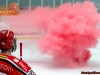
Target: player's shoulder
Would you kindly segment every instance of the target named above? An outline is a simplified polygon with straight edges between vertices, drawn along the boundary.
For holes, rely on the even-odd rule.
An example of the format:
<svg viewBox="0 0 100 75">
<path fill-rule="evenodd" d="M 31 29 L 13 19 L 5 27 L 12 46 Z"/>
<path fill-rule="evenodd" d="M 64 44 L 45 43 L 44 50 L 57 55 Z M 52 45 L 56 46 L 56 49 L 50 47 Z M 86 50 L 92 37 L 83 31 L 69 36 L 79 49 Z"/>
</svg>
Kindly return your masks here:
<svg viewBox="0 0 100 75">
<path fill-rule="evenodd" d="M 18 58 L 12 55 L 1 54 L 0 52 L 0 58 L 7 60 L 9 62 L 16 67 L 21 69 L 26 72 L 28 72 L 31 68 L 25 61 L 21 60 Z"/>
<path fill-rule="evenodd" d="M 31 68 L 30 67 L 25 61 L 21 60 L 18 58 L 12 55 L 7 57 L 9 58 L 7 59 L 9 59 L 14 63 L 20 68 L 26 72 L 28 72 Z"/>
</svg>

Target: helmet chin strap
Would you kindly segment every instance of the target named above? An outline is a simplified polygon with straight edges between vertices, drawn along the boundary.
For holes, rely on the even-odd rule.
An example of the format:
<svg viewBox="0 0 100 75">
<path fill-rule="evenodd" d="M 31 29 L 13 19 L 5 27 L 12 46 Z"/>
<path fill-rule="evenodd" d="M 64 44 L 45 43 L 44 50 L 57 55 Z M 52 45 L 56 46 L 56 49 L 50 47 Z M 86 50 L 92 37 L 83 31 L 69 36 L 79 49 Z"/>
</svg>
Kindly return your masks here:
<svg viewBox="0 0 100 75">
<path fill-rule="evenodd" d="M 12 48 L 12 52 L 15 52 L 17 47 L 17 40 L 15 36 L 14 35 L 13 47 Z"/>
</svg>

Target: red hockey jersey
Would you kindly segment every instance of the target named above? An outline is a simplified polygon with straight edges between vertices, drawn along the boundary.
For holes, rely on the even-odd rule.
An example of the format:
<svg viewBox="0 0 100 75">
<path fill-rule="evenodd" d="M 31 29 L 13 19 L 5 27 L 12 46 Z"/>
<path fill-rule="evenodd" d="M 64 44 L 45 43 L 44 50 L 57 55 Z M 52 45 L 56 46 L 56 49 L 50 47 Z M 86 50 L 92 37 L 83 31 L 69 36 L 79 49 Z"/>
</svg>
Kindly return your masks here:
<svg viewBox="0 0 100 75">
<path fill-rule="evenodd" d="M 0 53 L 0 75 L 37 75 L 32 71 L 31 67 L 28 66 L 28 64 L 21 60 L 15 57 L 15 56 L 3 54 Z"/>
</svg>

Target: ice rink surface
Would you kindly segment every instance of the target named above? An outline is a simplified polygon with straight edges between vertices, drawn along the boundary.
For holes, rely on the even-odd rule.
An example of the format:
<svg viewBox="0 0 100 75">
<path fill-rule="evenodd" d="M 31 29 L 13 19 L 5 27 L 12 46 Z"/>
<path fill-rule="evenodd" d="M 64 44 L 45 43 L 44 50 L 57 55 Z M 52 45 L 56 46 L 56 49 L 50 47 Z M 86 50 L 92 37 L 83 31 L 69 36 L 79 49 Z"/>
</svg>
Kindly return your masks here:
<svg viewBox="0 0 100 75">
<path fill-rule="evenodd" d="M 98 45 L 94 48 L 92 48 L 90 49 L 92 54 L 92 56 L 88 63 L 89 64 L 85 67 L 74 69 L 69 69 L 65 67 L 60 66 L 60 64 L 57 68 L 57 66 L 55 67 L 53 66 L 50 60 L 51 60 L 51 57 L 46 55 L 44 55 L 40 53 L 39 52 L 37 47 L 35 43 L 38 41 L 30 39 L 26 40 L 27 39 L 18 39 L 17 45 L 18 45 L 16 52 L 13 53 L 13 55 L 14 55 L 19 58 L 20 58 L 19 49 L 20 49 L 19 47 L 19 43 L 22 42 L 23 44 L 23 60 L 27 62 L 32 68 L 34 72 L 38 75 L 82 75 L 81 72 L 82 71 L 89 72 L 87 71 L 91 72 L 93 71 L 100 72 L 100 39 Z M 98 74 L 89 74 L 92 75 L 100 75 Z M 90 75 L 88 74 L 82 74 L 85 75 Z"/>
</svg>

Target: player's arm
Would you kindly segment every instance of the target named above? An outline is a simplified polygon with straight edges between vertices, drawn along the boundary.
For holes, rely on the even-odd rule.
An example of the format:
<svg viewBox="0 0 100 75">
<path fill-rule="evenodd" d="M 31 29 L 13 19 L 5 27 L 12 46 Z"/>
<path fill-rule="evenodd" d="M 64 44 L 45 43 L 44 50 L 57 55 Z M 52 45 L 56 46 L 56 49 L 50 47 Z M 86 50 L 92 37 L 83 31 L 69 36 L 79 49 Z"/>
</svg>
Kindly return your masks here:
<svg viewBox="0 0 100 75">
<path fill-rule="evenodd" d="M 17 63 L 21 69 L 24 69 L 22 70 L 28 74 L 26 75 L 36 75 L 34 71 L 33 73 L 33 71 L 29 65 L 25 62 L 23 60 L 19 60 L 19 64 Z"/>
</svg>

